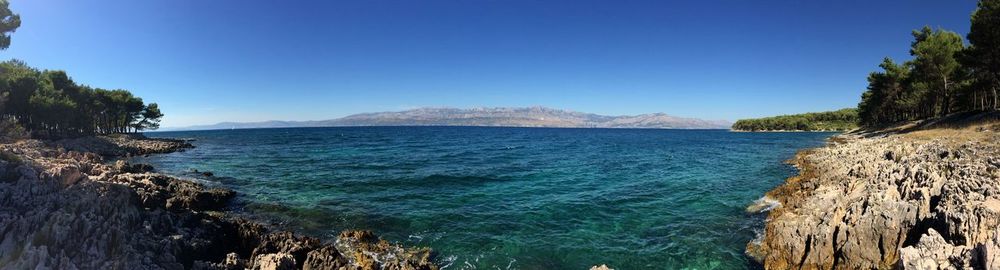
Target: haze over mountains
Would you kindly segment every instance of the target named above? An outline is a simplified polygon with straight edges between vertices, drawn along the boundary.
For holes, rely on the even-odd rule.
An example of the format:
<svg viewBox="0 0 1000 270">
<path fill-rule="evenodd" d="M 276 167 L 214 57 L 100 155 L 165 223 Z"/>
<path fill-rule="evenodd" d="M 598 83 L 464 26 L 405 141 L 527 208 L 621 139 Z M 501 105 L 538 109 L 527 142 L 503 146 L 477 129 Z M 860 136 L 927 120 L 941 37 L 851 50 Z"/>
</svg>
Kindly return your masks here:
<svg viewBox="0 0 1000 270">
<path fill-rule="evenodd" d="M 554 127 L 577 128 L 650 128 L 673 129 L 728 129 L 732 124 L 727 121 L 677 117 L 659 113 L 623 116 L 609 116 L 540 107 L 497 107 L 489 108 L 459 109 L 455 108 L 423 108 L 394 112 L 381 112 L 356 114 L 337 119 L 314 121 L 275 121 L 253 122 L 224 122 L 211 125 L 204 125 L 174 128 L 166 128 L 162 130 L 200 130 L 223 129 L 304 127 L 367 126 L 492 126 L 515 127 Z"/>
</svg>

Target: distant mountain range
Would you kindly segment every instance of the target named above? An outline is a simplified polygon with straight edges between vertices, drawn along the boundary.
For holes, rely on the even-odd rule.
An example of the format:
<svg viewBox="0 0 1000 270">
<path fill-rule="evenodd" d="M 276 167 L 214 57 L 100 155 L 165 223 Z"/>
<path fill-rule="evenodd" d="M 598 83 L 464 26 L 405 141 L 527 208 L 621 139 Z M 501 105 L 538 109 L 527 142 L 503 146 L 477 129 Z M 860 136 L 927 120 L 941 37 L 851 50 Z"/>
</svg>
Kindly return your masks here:
<svg viewBox="0 0 1000 270">
<path fill-rule="evenodd" d="M 361 113 L 336 119 L 315 121 L 275 121 L 253 122 L 225 122 L 209 125 L 203 125 L 178 128 L 166 128 L 162 130 L 202 130 L 225 129 L 270 128 L 305 127 L 368 126 L 492 126 L 515 127 L 554 127 L 577 128 L 648 128 L 671 129 L 727 129 L 731 126 L 730 122 L 677 117 L 659 113 L 625 116 L 609 116 L 540 107 L 515 108 L 498 107 L 465 109 L 449 108 L 424 108 L 394 112 Z"/>
</svg>

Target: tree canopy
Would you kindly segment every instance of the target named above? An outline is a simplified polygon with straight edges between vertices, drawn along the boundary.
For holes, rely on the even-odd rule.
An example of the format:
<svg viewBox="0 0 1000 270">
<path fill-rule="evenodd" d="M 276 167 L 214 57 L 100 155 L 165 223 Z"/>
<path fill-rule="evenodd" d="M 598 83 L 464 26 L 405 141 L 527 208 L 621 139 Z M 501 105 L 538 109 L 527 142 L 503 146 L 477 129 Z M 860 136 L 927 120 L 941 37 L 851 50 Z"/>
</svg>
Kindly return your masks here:
<svg viewBox="0 0 1000 270">
<path fill-rule="evenodd" d="M 1000 96 L 998 92 L 1000 88 L 1000 0 L 983 0 L 978 3 L 978 7 L 971 17 L 970 31 L 967 37 L 970 45 L 963 53 L 960 59 L 963 66 L 968 69 L 971 87 L 968 88 L 966 95 L 969 102 L 968 107 L 975 110 L 1000 109 Z"/>
<path fill-rule="evenodd" d="M 933 31 L 930 27 L 925 26 L 922 30 L 913 32 L 914 40 L 910 53 L 914 58 L 910 63 L 912 69 L 913 87 L 920 95 L 923 100 L 922 113 L 926 116 L 933 116 L 951 113 L 954 90 L 961 79 L 959 72 L 960 66 L 956 58 L 957 54 L 964 49 L 962 37 L 956 33 L 944 30 Z"/>
<path fill-rule="evenodd" d="M 9 2 L 6 0 L 0 0 L 0 50 L 3 50 L 9 47 L 11 42 L 11 38 L 10 33 L 14 32 L 21 24 L 20 16 L 18 14 L 14 14 L 9 8 Z"/>
<path fill-rule="evenodd" d="M 858 124 L 858 113 L 856 109 L 850 108 L 835 111 L 789 115 L 785 115 L 763 118 L 738 120 L 732 127 L 733 130 L 746 131 L 845 131 L 857 128 Z"/>
<path fill-rule="evenodd" d="M 72 136 L 94 134 L 125 133 L 158 128 L 159 119 L 163 116 L 156 103 L 145 104 L 141 98 L 135 96 L 129 91 L 120 89 L 110 90 L 80 85 L 73 81 L 64 71 L 34 69 L 18 59 L 0 63 L 0 94 L 6 102 L 0 106 L 0 118 L 17 122 L 29 130 L 43 136 Z"/>
<path fill-rule="evenodd" d="M 879 66 L 883 70 L 869 74 L 867 90 L 862 94 L 858 107 L 861 124 L 871 128 L 900 122 L 937 117 L 956 112 L 993 110 L 1000 109 L 1000 96 L 997 92 L 1000 87 L 1000 0 L 981 0 L 971 18 L 971 28 L 968 35 L 969 47 L 957 33 L 941 29 L 935 30 L 928 27 L 913 31 L 914 40 L 911 44 L 910 53 L 913 59 L 900 64 L 886 57 Z"/>
</svg>

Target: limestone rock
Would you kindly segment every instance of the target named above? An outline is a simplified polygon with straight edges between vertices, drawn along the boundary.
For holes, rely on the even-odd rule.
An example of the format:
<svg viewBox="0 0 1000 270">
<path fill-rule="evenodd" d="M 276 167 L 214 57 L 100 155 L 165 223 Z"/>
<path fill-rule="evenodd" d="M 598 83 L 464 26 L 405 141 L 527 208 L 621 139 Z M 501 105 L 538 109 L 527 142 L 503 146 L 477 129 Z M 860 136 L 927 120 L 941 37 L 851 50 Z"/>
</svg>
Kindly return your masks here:
<svg viewBox="0 0 1000 270">
<path fill-rule="evenodd" d="M 303 264 L 303 270 L 335 269 L 340 266 L 349 265 L 349 262 L 332 246 L 327 245 L 309 252 Z"/>
<path fill-rule="evenodd" d="M 914 140 L 896 136 L 874 138 L 840 137 L 838 143 L 800 153 L 792 162 L 800 169 L 800 175 L 791 178 L 783 185 L 768 193 L 767 197 L 779 201 L 768 214 L 763 238 L 747 245 L 747 254 L 757 258 L 769 269 L 808 268 L 837 269 L 885 269 L 903 266 L 919 269 L 932 268 L 963 268 L 980 265 L 993 242 L 1000 223 L 1000 163 L 994 162 L 1000 155 L 1000 144 L 996 144 L 1000 135 L 992 133 L 993 138 L 983 141 Z"/>
<path fill-rule="evenodd" d="M 349 260 L 362 269 L 403 269 L 426 270 L 438 269 L 432 262 L 433 253 L 428 249 L 407 249 L 380 239 L 370 231 L 344 231 L 340 235 L 336 243 L 337 250 L 348 251 L 352 251 L 346 254 Z"/>
<path fill-rule="evenodd" d="M 920 240 L 916 245 L 903 248 L 900 252 L 901 256 L 900 264 L 903 269 L 962 269 L 971 268 L 968 258 L 972 257 L 972 248 L 965 246 L 954 246 L 946 242 L 944 238 L 937 232 L 933 229 L 929 229 L 927 233 L 921 236 Z"/>
<path fill-rule="evenodd" d="M 129 173 L 141 173 L 152 172 L 153 170 L 152 166 L 147 164 L 131 164 L 123 160 L 117 160 L 114 166 L 114 169 L 120 172 Z"/>
<path fill-rule="evenodd" d="M 139 155 L 174 152 L 193 147 L 190 143 L 181 140 L 165 139 L 157 139 L 147 138 L 140 134 L 119 134 L 111 135 L 95 136 L 60 140 L 48 143 L 55 147 L 77 152 L 81 152 L 94 153 L 103 156 L 124 156 Z"/>
<path fill-rule="evenodd" d="M 295 261 L 294 257 L 290 254 L 286 253 L 270 253 L 268 254 L 263 254 L 256 257 L 253 269 L 262 270 L 291 270 L 295 269 Z"/>
<path fill-rule="evenodd" d="M 981 262 L 985 269 L 1000 269 L 1000 231 L 997 231 L 992 239 L 978 246 L 979 251 L 981 252 L 979 261 Z"/>
</svg>

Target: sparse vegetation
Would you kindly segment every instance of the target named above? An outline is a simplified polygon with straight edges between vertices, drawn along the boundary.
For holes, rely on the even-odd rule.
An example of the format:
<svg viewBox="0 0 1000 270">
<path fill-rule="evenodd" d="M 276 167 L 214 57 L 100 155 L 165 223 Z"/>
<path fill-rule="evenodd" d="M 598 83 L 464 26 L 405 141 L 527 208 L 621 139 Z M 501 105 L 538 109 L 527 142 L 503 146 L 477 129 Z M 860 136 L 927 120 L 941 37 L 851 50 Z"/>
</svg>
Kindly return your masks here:
<svg viewBox="0 0 1000 270">
<path fill-rule="evenodd" d="M 0 143 L 15 141 L 20 139 L 24 139 L 29 137 L 27 130 L 22 127 L 15 121 L 7 119 L 0 119 Z"/>
</svg>

